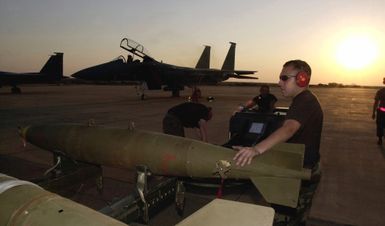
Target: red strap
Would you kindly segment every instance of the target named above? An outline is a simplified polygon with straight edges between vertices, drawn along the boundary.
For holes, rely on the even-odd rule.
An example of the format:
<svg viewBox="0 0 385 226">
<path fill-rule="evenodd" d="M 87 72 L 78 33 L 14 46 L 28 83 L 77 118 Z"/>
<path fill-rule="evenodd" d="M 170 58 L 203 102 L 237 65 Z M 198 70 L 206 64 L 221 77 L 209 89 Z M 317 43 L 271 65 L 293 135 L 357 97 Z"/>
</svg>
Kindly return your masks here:
<svg viewBox="0 0 385 226">
<path fill-rule="evenodd" d="M 223 188 L 224 180 L 225 179 L 221 178 L 221 183 L 218 189 L 216 197 L 218 198 L 222 198 L 222 192 Z"/>
</svg>

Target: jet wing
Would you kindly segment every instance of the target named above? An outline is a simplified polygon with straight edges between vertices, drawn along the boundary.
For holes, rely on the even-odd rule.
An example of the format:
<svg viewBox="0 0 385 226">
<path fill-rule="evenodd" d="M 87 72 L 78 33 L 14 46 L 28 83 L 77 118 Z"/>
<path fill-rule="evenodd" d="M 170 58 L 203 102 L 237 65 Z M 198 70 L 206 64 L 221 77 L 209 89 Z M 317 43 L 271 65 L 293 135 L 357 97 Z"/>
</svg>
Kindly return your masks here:
<svg viewBox="0 0 385 226">
<path fill-rule="evenodd" d="M 230 78 L 243 79 L 260 79 L 257 77 L 247 76 L 237 75 L 233 77 Z"/>
<path fill-rule="evenodd" d="M 258 71 L 234 71 L 233 76 L 229 76 L 232 78 L 241 79 L 258 79 L 258 77 L 248 76 L 244 76 L 247 74 L 253 74 L 257 72 Z"/>
<path fill-rule="evenodd" d="M 258 71 L 249 71 L 241 70 L 238 70 L 234 71 L 227 71 L 226 74 L 228 77 L 228 78 L 243 79 L 258 79 L 258 77 L 250 76 L 246 76 L 244 75 L 248 75 L 246 74 L 251 75 L 257 72 Z"/>
<path fill-rule="evenodd" d="M 235 73 L 239 75 L 252 74 L 258 73 L 257 72 L 259 71 L 255 71 L 241 70 L 234 70 L 234 74 Z"/>
</svg>

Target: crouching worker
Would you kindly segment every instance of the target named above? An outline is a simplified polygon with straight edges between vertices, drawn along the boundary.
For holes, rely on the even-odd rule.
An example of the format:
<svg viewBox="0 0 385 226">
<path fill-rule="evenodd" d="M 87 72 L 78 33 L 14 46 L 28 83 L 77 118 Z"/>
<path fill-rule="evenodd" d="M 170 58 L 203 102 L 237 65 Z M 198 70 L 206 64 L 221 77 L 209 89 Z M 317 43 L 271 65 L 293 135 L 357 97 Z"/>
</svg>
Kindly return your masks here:
<svg viewBox="0 0 385 226">
<path fill-rule="evenodd" d="M 203 142 L 208 142 L 207 133 L 207 123 L 212 117 L 212 108 L 199 103 L 190 102 L 186 102 L 175 106 L 169 109 L 163 120 L 163 131 L 164 133 L 178 136 L 185 137 L 184 128 L 196 128 L 197 134 Z"/>
<path fill-rule="evenodd" d="M 256 156 L 260 155 L 267 151 L 275 145 L 284 142 L 305 144 L 304 168 L 312 169 L 312 177 L 310 181 L 303 181 L 301 188 L 297 209 L 271 205 L 276 211 L 274 225 L 304 225 L 311 206 L 312 199 L 320 180 L 320 171 L 319 167 L 320 155 L 319 151 L 323 121 L 323 112 L 320 104 L 317 98 L 309 89 L 309 84 L 311 73 L 311 68 L 306 62 L 299 60 L 293 60 L 285 63 L 279 77 L 279 85 L 283 96 L 291 98 L 292 102 L 287 113 L 285 120 L 282 126 L 265 139 L 252 147 L 245 147 L 235 146 L 234 149 L 238 150 L 234 158 L 237 165 L 243 166 L 246 164 L 250 164 L 252 159 Z"/>
</svg>

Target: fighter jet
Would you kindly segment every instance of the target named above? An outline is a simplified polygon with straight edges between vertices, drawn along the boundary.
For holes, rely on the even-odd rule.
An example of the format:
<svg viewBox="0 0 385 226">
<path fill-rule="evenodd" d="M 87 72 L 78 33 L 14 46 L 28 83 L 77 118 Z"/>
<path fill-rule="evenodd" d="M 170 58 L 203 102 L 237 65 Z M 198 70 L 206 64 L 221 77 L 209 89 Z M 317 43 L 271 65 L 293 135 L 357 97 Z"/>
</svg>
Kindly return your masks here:
<svg viewBox="0 0 385 226">
<path fill-rule="evenodd" d="M 60 81 L 63 77 L 63 53 L 55 52 L 48 60 L 39 72 L 20 73 L 8 72 L 0 71 L 0 87 L 7 85 L 12 86 L 11 91 L 13 93 L 21 93 L 21 89 L 16 86 L 20 84 L 41 83 L 54 83 Z"/>
<path fill-rule="evenodd" d="M 131 53 L 129 54 L 126 61 L 122 56 L 110 62 L 90 67 L 75 73 L 71 76 L 80 79 L 94 81 L 138 81 L 150 90 L 157 90 L 162 89 L 166 91 L 171 91 L 173 97 L 178 97 L 180 90 L 184 90 L 184 86 L 195 87 L 198 85 L 207 85 L 216 84 L 229 78 L 248 79 L 256 79 L 258 78 L 244 75 L 249 74 L 253 74 L 257 71 L 234 70 L 235 54 L 236 43 L 230 41 L 230 48 L 228 52 L 223 65 L 221 69 L 209 69 L 210 47 L 206 46 L 195 68 L 183 67 L 160 62 L 151 57 L 145 50 L 143 46 L 130 39 L 125 38 L 121 40 L 120 47 Z"/>
</svg>

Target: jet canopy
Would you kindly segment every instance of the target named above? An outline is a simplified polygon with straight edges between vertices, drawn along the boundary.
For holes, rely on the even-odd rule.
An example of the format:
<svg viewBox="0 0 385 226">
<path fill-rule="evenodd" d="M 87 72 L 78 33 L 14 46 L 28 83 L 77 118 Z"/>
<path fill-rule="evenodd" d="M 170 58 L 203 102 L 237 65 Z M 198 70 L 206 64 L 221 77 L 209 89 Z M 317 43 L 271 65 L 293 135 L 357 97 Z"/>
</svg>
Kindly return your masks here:
<svg viewBox="0 0 385 226">
<path fill-rule="evenodd" d="M 148 60 L 148 59 L 156 61 L 150 56 L 150 55 L 148 51 L 142 45 L 138 43 L 133 40 L 127 38 L 123 38 L 120 43 L 120 47 L 126 50 L 136 56 L 144 60 Z"/>
</svg>

